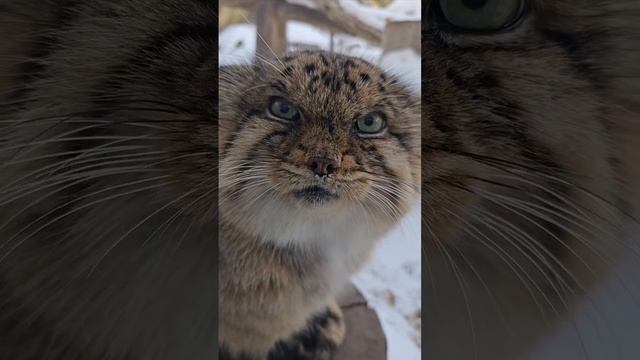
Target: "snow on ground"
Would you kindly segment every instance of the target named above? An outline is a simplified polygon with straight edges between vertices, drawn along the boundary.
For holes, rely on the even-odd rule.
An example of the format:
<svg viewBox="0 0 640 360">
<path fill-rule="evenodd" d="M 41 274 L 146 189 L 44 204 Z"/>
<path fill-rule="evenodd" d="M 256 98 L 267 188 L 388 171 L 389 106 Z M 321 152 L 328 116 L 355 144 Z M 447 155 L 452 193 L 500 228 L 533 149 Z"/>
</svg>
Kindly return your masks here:
<svg viewBox="0 0 640 360">
<path fill-rule="evenodd" d="M 379 65 L 387 71 L 399 77 L 402 82 L 409 86 L 412 91 L 417 95 L 420 95 L 421 91 L 421 60 L 420 55 L 416 53 L 413 49 L 404 49 L 385 54 L 380 60 Z"/>
<path fill-rule="evenodd" d="M 244 63 L 252 61 L 256 46 L 256 38 L 255 34 L 256 28 L 254 24 L 236 24 L 225 28 L 219 35 L 219 64 L 223 65 L 239 63 Z"/>
<path fill-rule="evenodd" d="M 388 353 L 388 360 L 420 360 L 421 273 L 420 213 L 420 209 L 417 205 L 398 227 L 383 240 L 374 253 L 371 263 L 353 279 L 356 286 L 363 294 L 371 306 L 379 315 L 383 329 L 387 337 Z"/>
<path fill-rule="evenodd" d="M 363 294 L 380 318 L 387 340 L 388 360 L 420 360 L 421 271 L 420 210 L 417 205 L 410 214 L 383 240 L 374 253 L 370 263 L 352 279 L 355 285 Z M 303 23 L 291 21 L 287 25 L 287 35 L 291 49 L 300 44 L 359 57 L 379 65 L 408 85 L 418 95 L 420 91 L 420 56 L 410 49 L 402 50 L 383 55 L 381 49 L 371 45 L 362 39 L 337 33 L 332 38 L 330 33 Z M 240 24 L 227 27 L 219 35 L 219 57 L 221 65 L 248 62 L 253 61 L 256 44 L 255 26 L 251 24 Z M 385 9 L 375 9 L 367 8 L 353 0 L 341 0 L 341 4 L 347 7 L 348 11 L 362 18 L 370 15 L 368 21 L 377 27 L 383 28 L 385 18 L 412 20 L 420 20 L 420 2 L 412 0 L 397 0 Z"/>
</svg>

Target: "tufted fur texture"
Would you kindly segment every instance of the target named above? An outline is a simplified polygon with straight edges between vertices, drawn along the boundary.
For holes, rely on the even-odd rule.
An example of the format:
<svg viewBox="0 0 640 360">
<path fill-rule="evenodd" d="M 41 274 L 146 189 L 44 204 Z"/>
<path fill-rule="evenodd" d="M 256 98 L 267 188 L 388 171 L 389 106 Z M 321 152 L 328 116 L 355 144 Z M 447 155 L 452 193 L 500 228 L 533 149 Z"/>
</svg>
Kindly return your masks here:
<svg viewBox="0 0 640 360">
<path fill-rule="evenodd" d="M 331 349 L 340 343 L 345 329 L 335 305 L 330 321 L 323 321 L 318 332 L 317 314 L 334 302 L 333 295 L 345 285 L 350 275 L 362 265 L 375 245 L 409 209 L 420 189 L 420 117 L 419 99 L 411 95 L 399 81 L 367 62 L 356 58 L 324 52 L 298 52 L 270 61 L 259 58 L 255 64 L 223 67 L 220 74 L 220 200 L 221 222 L 220 251 L 220 341 L 233 353 L 261 358 L 278 342 L 269 359 L 327 359 Z M 359 118 L 371 112 L 382 113 L 388 127 L 377 137 L 362 137 L 356 132 L 355 125 Z M 280 121 L 269 114 L 268 109 L 274 97 L 286 99 L 299 110 L 300 117 L 289 121 Z M 317 157 L 335 160 L 335 172 L 325 177 L 315 176 L 308 163 Z M 308 188 L 318 186 L 331 190 L 331 194 L 319 201 L 299 196 Z M 306 341 L 309 331 L 318 333 L 320 340 Z M 302 330 L 302 335 L 290 336 Z"/>
<path fill-rule="evenodd" d="M 0 359 L 17 360 L 70 359 L 213 359 L 216 355 L 216 251 L 217 221 L 214 210 L 217 199 L 217 143 L 216 64 L 217 8 L 210 0 L 7 1 L 0 1 L 0 31 L 4 34 L 0 56 L 0 184 Z"/>
<path fill-rule="evenodd" d="M 637 165 L 640 143 L 639 101 L 640 43 L 637 37 L 640 21 L 640 8 L 635 1 L 605 1 L 539 0 L 526 2 L 527 12 L 521 22 L 506 31 L 491 33 L 463 33 L 447 30 L 436 10 L 437 0 L 424 7 L 423 50 L 423 156 L 422 160 L 425 266 L 424 356 L 434 359 L 522 359 L 538 338 L 572 310 L 578 300 L 589 301 L 589 286 L 606 274 L 619 252 L 637 251 L 638 245 L 627 242 L 625 231 L 636 222 L 640 181 Z"/>
</svg>

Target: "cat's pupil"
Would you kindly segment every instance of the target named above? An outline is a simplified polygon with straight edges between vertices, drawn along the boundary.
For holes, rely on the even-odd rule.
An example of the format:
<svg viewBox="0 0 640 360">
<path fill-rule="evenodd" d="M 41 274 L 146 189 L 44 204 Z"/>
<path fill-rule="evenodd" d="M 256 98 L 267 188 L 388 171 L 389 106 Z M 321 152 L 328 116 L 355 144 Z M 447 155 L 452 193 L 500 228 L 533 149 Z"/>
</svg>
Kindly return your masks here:
<svg viewBox="0 0 640 360">
<path fill-rule="evenodd" d="M 366 126 L 371 126 L 374 124 L 374 120 L 373 117 L 369 116 L 365 118 L 364 122 Z"/>
<path fill-rule="evenodd" d="M 486 3 L 489 1 L 487 0 L 462 0 L 462 2 L 467 8 L 475 10 L 479 9 L 486 5 Z"/>
<path fill-rule="evenodd" d="M 290 106 L 289 105 L 285 103 L 281 103 L 280 108 L 281 113 L 286 114 L 288 114 L 290 110 Z"/>
</svg>

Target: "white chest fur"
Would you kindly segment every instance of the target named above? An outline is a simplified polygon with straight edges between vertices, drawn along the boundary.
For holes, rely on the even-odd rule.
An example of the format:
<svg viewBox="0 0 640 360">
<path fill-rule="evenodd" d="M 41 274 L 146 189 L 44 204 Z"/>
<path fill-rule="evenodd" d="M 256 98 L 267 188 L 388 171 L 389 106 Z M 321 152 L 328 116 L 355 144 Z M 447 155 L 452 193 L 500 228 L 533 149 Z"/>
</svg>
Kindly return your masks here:
<svg viewBox="0 0 640 360">
<path fill-rule="evenodd" d="M 322 282 L 334 292 L 340 289 L 348 280 L 350 275 L 363 265 L 378 242 L 393 226 L 389 219 L 382 219 L 373 215 L 364 208 L 356 206 L 349 208 L 345 207 L 329 209 L 318 211 L 317 209 L 293 206 L 278 199 L 265 199 L 254 204 L 251 209 L 251 219 L 243 224 L 242 228 L 264 241 L 271 242 L 281 246 L 295 245 L 300 246 L 307 246 L 314 249 L 323 257 L 318 280 Z"/>
</svg>

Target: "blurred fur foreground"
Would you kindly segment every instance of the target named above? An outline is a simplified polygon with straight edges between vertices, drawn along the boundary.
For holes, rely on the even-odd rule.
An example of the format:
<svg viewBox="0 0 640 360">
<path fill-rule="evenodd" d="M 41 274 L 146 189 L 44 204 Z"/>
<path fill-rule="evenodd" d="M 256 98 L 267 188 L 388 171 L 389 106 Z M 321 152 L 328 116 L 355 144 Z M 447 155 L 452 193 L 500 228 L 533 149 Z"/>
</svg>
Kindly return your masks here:
<svg viewBox="0 0 640 360">
<path fill-rule="evenodd" d="M 344 336 L 343 318 L 332 297 L 364 261 L 377 241 L 392 227 L 416 199 L 420 184 L 419 103 L 399 82 L 363 60 L 324 53 L 302 53 L 270 63 L 261 60 L 252 67 L 217 68 L 215 38 L 217 34 L 216 3 L 200 0 L 0 1 L 0 31 L 7 35 L 0 48 L 0 358 L 13 360 L 72 359 L 92 360 L 249 358 L 254 359 L 326 359 Z M 215 346 L 218 321 L 223 350 L 219 355 Z M 220 88 L 212 81 L 220 70 Z M 218 151 L 221 161 L 218 185 Z M 218 124 L 218 109 L 224 121 Z"/>
<path fill-rule="evenodd" d="M 13 360 L 76 359 L 212 359 L 216 357 L 217 290 L 216 265 L 218 222 L 214 209 L 217 202 L 217 146 L 216 63 L 217 7 L 212 1 L 100 1 L 0 1 L 1 63 L 0 88 L 0 358 Z"/>
<path fill-rule="evenodd" d="M 618 254 L 637 250 L 640 245 L 627 242 L 629 226 L 637 224 L 640 142 L 639 96 L 640 84 L 640 7 L 636 1 L 471 1 L 439 0 L 425 6 L 423 37 L 423 239 L 425 250 L 424 356 L 429 359 L 526 359 L 527 350 L 562 317 L 569 315 L 577 300 L 586 299 L 592 284 L 606 275 Z"/>
</svg>

